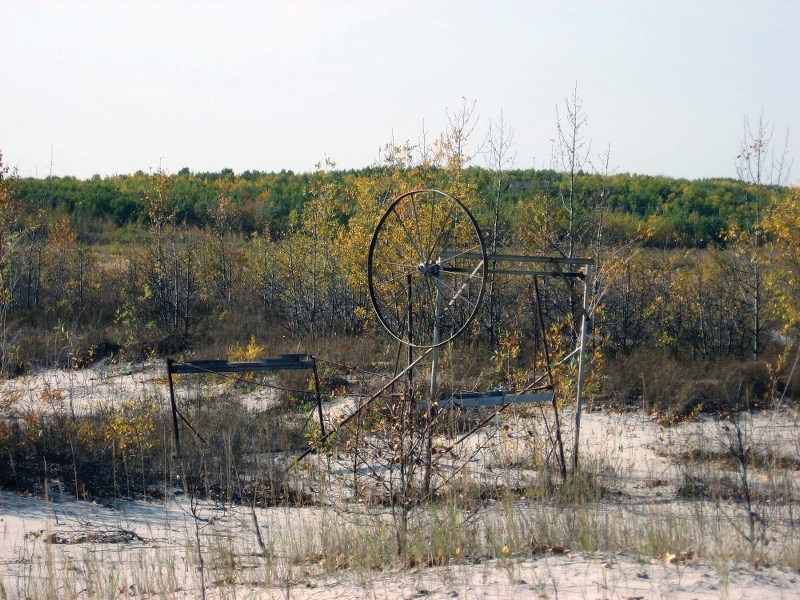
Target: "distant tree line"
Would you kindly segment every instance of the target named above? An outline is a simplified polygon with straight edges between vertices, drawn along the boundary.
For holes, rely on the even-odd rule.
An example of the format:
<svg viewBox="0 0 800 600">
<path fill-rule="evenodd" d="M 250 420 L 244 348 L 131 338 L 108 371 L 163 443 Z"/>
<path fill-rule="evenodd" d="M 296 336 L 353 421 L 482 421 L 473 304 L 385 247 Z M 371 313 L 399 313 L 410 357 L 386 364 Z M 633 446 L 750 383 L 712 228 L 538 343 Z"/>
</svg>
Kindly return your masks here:
<svg viewBox="0 0 800 600">
<path fill-rule="evenodd" d="M 752 198 L 755 192 L 752 184 L 731 179 L 691 180 L 632 174 L 601 174 L 577 172 L 574 193 L 580 210 L 591 210 L 601 195 L 605 204 L 608 234 L 620 242 L 633 238 L 645 227 L 651 229 L 644 245 L 660 247 L 704 247 L 711 243 L 725 245 L 725 232 L 732 224 L 741 226 L 753 220 Z M 314 174 L 285 171 L 278 173 L 246 171 L 236 176 L 229 168 L 213 173 L 192 173 L 186 168 L 168 176 L 177 222 L 183 225 L 204 228 L 211 225 L 213 212 L 222 193 L 229 200 L 233 231 L 247 235 L 268 232 L 275 240 L 289 232 L 292 215 L 300 214 L 312 193 Z M 42 210 L 67 215 L 85 241 L 92 242 L 113 240 L 116 229 L 144 224 L 146 213 L 144 195 L 157 175 L 140 172 L 134 174 L 82 180 L 71 177 L 21 178 L 15 182 L 15 199 L 28 211 Z M 537 197 L 557 197 L 568 184 L 569 174 L 550 170 L 513 169 L 504 171 L 500 202 L 504 213 Z M 478 191 L 479 196 L 488 198 L 495 195 L 496 174 L 486 167 L 468 167 L 461 177 Z M 328 176 L 342 186 L 353 186 L 360 179 L 380 176 L 386 167 L 379 166 L 356 170 L 332 170 Z M 431 184 L 445 188 L 450 175 L 442 168 Z M 775 186 L 769 191 L 778 195 L 786 194 L 786 188 Z"/>
</svg>

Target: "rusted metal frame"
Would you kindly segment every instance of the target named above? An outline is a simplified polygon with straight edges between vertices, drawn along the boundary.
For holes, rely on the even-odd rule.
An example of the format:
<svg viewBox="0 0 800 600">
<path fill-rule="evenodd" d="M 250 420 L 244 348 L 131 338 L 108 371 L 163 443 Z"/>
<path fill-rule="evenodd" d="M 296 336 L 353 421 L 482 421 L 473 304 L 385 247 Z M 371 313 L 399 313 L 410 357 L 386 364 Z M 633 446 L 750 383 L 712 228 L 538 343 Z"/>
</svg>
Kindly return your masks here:
<svg viewBox="0 0 800 600">
<path fill-rule="evenodd" d="M 591 269 L 594 264 L 591 260 L 585 264 L 585 273 L 582 279 L 584 283 L 584 290 L 581 308 L 581 323 L 578 348 L 575 350 L 578 354 L 578 378 L 576 396 L 575 433 L 573 451 L 573 471 L 577 471 L 580 433 L 580 427 L 582 412 L 583 389 L 585 380 L 585 350 L 588 322 L 590 318 L 588 310 L 589 290 L 591 275 Z M 573 301 L 576 301 L 576 294 L 574 288 L 570 287 L 570 295 Z M 557 268 L 562 263 L 554 263 Z M 557 431 L 561 430 L 556 422 Z"/>
<path fill-rule="evenodd" d="M 577 471 L 578 465 L 580 426 L 582 411 L 582 400 L 585 377 L 585 345 L 589 318 L 588 307 L 589 288 L 591 276 L 591 268 L 594 263 L 591 259 L 579 259 L 584 261 L 585 273 L 582 278 L 584 282 L 584 290 L 581 309 L 581 327 L 579 336 L 578 357 L 578 379 L 576 395 L 575 434 L 573 450 L 573 471 Z M 576 259 L 563 259 L 553 262 L 554 266 L 561 271 L 560 265 L 567 261 Z M 571 285 L 569 291 L 572 300 L 576 304 L 576 294 L 574 289 Z M 562 452 L 562 475 L 566 475 L 561 443 L 559 441 L 559 447 Z M 556 409 L 556 418 L 557 438 L 560 431 L 558 420 L 558 413 Z M 554 398 L 554 407 L 556 402 Z"/>
<path fill-rule="evenodd" d="M 537 309 L 541 312 L 541 306 L 538 297 L 538 289 L 537 276 L 550 276 L 580 279 L 584 281 L 584 290 L 582 306 L 582 320 L 578 347 L 558 363 L 563 364 L 578 352 L 579 360 L 578 388 L 576 395 L 575 437 L 573 457 L 573 469 L 577 469 L 580 425 L 582 409 L 582 396 L 585 377 L 585 344 L 589 317 L 588 310 L 588 297 L 591 268 L 594 264 L 593 259 L 558 257 L 508 255 L 494 255 L 487 255 L 487 260 L 495 264 L 499 262 L 541 263 L 553 265 L 554 271 L 546 271 L 519 269 L 493 269 L 495 273 L 518 275 L 533 275 L 537 297 Z M 474 259 L 479 256 L 474 253 L 452 253 L 444 251 L 439 258 L 442 262 L 450 258 L 461 257 Z M 507 406 L 502 407 L 451 446 L 450 449 L 471 435 Z M 584 267 L 586 271 L 564 271 L 561 265 L 575 265 Z M 560 430 L 556 399 L 554 395 L 553 402 L 555 411 L 557 434 L 558 438 Z M 460 272 L 465 270 L 455 267 L 442 266 L 445 272 Z M 563 456 L 563 443 L 558 439 L 562 459 L 562 472 L 565 467 Z M 574 302 L 577 298 L 574 289 L 570 286 L 570 295 Z M 546 359 L 551 386 L 553 385 L 549 362 Z M 543 323 L 540 321 L 546 351 Z"/>
<path fill-rule="evenodd" d="M 180 448 L 179 435 L 178 416 L 182 420 L 199 439 L 205 444 L 208 442 L 196 430 L 186 418 L 178 409 L 175 396 L 173 376 L 174 370 L 174 360 L 167 358 L 167 364 L 168 378 L 170 393 L 170 397 L 173 420 L 174 435 L 176 446 L 176 456 L 180 458 Z"/>
<path fill-rule="evenodd" d="M 587 266 L 593 264 L 593 259 L 538 256 L 510 255 L 493 254 L 487 256 L 487 260 L 491 262 L 511 262 L 534 263 L 540 263 L 558 265 L 568 265 Z M 482 254 L 466 252 L 460 253 L 445 251 L 441 253 L 441 260 L 447 260 L 453 258 L 463 258 L 475 260 L 480 260 L 483 256 Z"/>
<path fill-rule="evenodd" d="M 495 254 L 487 255 L 487 259 L 494 265 L 499 262 L 507 262 L 549 264 L 553 266 L 553 270 L 544 270 L 493 268 L 492 272 L 496 274 L 515 275 L 524 275 L 536 277 L 562 277 L 566 279 L 585 279 L 587 274 L 582 271 L 565 271 L 561 265 L 576 266 L 582 266 L 588 269 L 593 263 L 593 259 L 510 255 Z M 479 259 L 483 256 L 476 253 L 456 253 L 444 251 L 440 257 L 440 264 L 451 258 Z M 470 272 L 467 269 L 442 265 L 443 272 L 458 273 Z M 574 289 L 570 286 L 570 295 L 575 299 Z"/>
<path fill-rule="evenodd" d="M 525 390 L 519 392 L 518 396 L 522 395 L 527 391 L 532 391 L 533 389 L 553 389 L 553 378 L 550 366 L 549 353 L 549 349 L 545 337 L 543 318 L 538 290 L 538 283 L 534 277 L 535 295 L 537 306 L 537 317 L 543 338 L 543 348 L 545 353 L 547 368 L 547 374 L 539 377 Z M 510 402 L 502 405 L 446 449 L 443 453 L 449 453 L 455 447 L 470 437 L 502 412 L 516 402 Z M 556 435 L 560 453 L 562 459 L 561 464 L 562 475 L 567 475 L 564 471 L 566 463 L 563 451 L 563 444 L 560 437 L 560 422 L 555 394 L 552 394 L 552 399 L 556 420 Z M 543 388 L 534 387 L 545 378 L 547 376 L 548 384 Z M 573 351 L 569 356 L 575 355 Z M 566 362 L 566 359 L 558 363 Z"/>
<path fill-rule="evenodd" d="M 513 269 L 495 268 L 492 273 L 507 275 L 519 275 L 542 276 L 573 278 L 583 278 L 583 273 L 579 271 L 565 271 L 553 270 L 549 271 L 541 270 Z M 456 267 L 443 267 L 443 272 L 463 272 L 467 270 Z"/>
<path fill-rule="evenodd" d="M 541 270 L 513 269 L 494 269 L 493 272 L 499 274 L 540 276 L 547 277 L 562 277 L 566 279 L 574 278 L 584 280 L 588 279 L 588 270 L 594 263 L 593 259 L 535 256 L 503 255 L 488 255 L 487 259 L 494 264 L 498 262 L 514 262 L 551 264 L 554 269 L 549 271 Z M 443 252 L 441 256 L 442 261 L 452 258 L 459 257 L 475 259 L 481 256 L 474 253 L 459 253 Z M 561 265 L 573 265 L 585 267 L 587 271 L 565 271 Z M 442 270 L 446 272 L 466 272 L 463 268 L 443 266 Z M 575 290 L 570 287 L 570 296 L 577 305 Z M 588 319 L 588 313 L 584 309 L 584 316 Z"/>
<path fill-rule="evenodd" d="M 574 271 L 552 270 L 548 271 L 542 270 L 514 269 L 495 268 L 492 272 L 495 274 L 512 275 L 519 275 L 557 277 L 583 279 L 584 273 L 580 271 Z M 473 273 L 468 268 L 441 266 L 441 271 L 447 273 Z"/>
<path fill-rule="evenodd" d="M 180 457 L 179 427 L 178 426 L 178 413 L 174 389 L 173 377 L 174 369 L 174 364 L 173 359 L 169 358 L 166 360 L 171 406 L 173 421 L 174 435 L 176 446 L 176 454 Z"/>
<path fill-rule="evenodd" d="M 514 269 L 495 269 L 494 272 L 500 274 L 543 276 L 584 279 L 588 279 L 588 270 L 594 263 L 593 259 L 537 256 L 503 255 L 488 255 L 486 259 L 493 262 L 514 262 L 548 264 L 553 265 L 553 270 L 548 271 L 540 270 Z M 475 253 L 459 253 L 443 252 L 441 256 L 442 261 L 452 258 L 459 257 L 474 259 L 482 257 Z M 585 267 L 587 271 L 565 271 L 561 265 L 572 265 Z M 446 272 L 464 272 L 463 268 L 443 266 L 442 269 Z M 575 300 L 575 294 L 574 289 L 570 287 L 570 296 Z M 583 314 L 588 318 L 586 309 Z"/>
<path fill-rule="evenodd" d="M 178 421 L 179 417 L 202 442 L 207 443 L 186 418 L 178 409 L 175 395 L 173 374 L 202 374 L 258 372 L 282 370 L 295 370 L 310 369 L 313 373 L 315 387 L 314 391 L 321 431 L 321 435 L 325 436 L 325 429 L 321 403 L 322 403 L 319 379 L 315 357 L 303 353 L 301 354 L 284 354 L 277 357 L 264 359 L 260 361 L 232 362 L 225 360 L 198 360 L 185 363 L 177 363 L 171 358 L 167 358 L 167 370 L 173 421 L 174 436 L 176 445 L 176 454 L 180 456 L 180 443 Z"/>
<path fill-rule="evenodd" d="M 238 362 L 230 362 L 226 360 L 200 360 L 183 363 L 173 363 L 173 373 L 178 374 L 238 373 L 249 372 L 257 372 L 279 370 L 290 370 L 313 369 L 315 362 L 313 358 L 307 354 L 285 354 L 274 358 L 270 358 L 258 361 Z"/>
</svg>

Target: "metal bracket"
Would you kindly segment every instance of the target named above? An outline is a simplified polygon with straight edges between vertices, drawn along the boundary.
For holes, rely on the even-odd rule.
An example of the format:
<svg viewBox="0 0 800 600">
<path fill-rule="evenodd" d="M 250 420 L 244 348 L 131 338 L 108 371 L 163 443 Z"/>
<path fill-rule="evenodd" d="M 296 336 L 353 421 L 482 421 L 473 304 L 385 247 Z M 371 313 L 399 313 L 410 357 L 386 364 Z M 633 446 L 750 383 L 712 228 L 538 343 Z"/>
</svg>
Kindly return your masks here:
<svg viewBox="0 0 800 600">
<path fill-rule="evenodd" d="M 315 357 L 305 353 L 285 354 L 256 361 L 240 362 L 230 362 L 226 360 L 197 360 L 185 362 L 175 362 L 172 358 L 167 359 L 167 372 L 173 421 L 174 435 L 176 446 L 176 454 L 180 457 L 180 447 L 178 417 L 182 420 L 193 430 L 186 418 L 178 411 L 174 389 L 173 374 L 194 374 L 239 373 L 309 369 L 313 371 L 315 388 L 314 393 L 316 398 L 317 408 L 322 437 L 326 435 L 323 419 L 319 379 Z"/>
</svg>

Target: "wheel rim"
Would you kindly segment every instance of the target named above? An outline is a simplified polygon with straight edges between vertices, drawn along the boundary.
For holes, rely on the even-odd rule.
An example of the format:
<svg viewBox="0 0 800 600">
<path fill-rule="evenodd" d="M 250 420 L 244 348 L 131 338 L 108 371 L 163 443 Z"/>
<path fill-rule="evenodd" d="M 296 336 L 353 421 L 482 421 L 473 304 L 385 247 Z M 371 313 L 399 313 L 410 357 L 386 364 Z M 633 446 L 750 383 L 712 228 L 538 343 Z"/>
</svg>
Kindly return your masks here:
<svg viewBox="0 0 800 600">
<path fill-rule="evenodd" d="M 426 189 L 407 192 L 393 201 L 380 220 L 373 234 L 368 256 L 368 282 L 370 295 L 378 320 L 394 338 L 410 346 L 428 348 L 445 344 L 463 332 L 475 317 L 483 296 L 488 270 L 486 248 L 477 222 L 463 203 L 444 192 Z M 439 325 L 438 338 L 434 332 L 437 321 Z"/>
</svg>

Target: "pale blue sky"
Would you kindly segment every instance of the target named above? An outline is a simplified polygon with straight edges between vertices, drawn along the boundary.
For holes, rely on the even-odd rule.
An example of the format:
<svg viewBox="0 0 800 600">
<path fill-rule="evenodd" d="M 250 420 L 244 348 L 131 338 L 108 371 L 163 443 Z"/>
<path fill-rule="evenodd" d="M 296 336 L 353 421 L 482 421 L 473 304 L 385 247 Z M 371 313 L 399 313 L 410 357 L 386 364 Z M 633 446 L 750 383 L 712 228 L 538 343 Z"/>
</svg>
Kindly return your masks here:
<svg viewBox="0 0 800 600">
<path fill-rule="evenodd" d="M 418 141 L 425 126 L 431 136 L 445 128 L 447 110 L 459 107 L 463 97 L 475 102 L 479 119 L 475 141 L 500 114 L 515 130 L 516 167 L 547 166 L 555 133 L 555 109 L 578 83 L 595 155 L 611 144 L 611 164 L 618 171 L 686 177 L 732 177 L 745 114 L 756 120 L 761 110 L 775 125 L 775 139 L 782 146 L 786 129 L 800 140 L 800 2 L 795 0 L 754 2 L 711 1 L 613 2 L 342 1 L 274 2 L 108 2 L 0 0 L 0 53 L 3 63 L 0 91 L 0 146 L 6 163 L 18 168 L 21 176 L 42 175 L 52 174 L 86 177 L 164 168 L 172 173 L 185 166 L 194 171 L 310 169 L 327 154 L 343 168 L 365 167 L 377 161 L 379 148 L 390 139 Z M 796 158 L 800 141 L 789 151 Z"/>
</svg>

